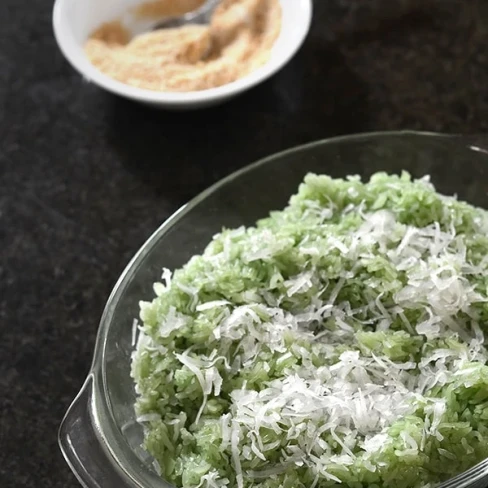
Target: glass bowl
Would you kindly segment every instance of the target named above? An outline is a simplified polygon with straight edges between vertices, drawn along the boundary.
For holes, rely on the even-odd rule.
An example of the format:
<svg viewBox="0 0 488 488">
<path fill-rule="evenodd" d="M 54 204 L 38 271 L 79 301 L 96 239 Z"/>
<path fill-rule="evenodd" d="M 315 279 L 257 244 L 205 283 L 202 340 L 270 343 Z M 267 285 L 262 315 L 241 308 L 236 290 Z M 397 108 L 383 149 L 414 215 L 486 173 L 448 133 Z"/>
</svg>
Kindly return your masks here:
<svg viewBox="0 0 488 488">
<path fill-rule="evenodd" d="M 429 173 L 439 192 L 454 195 L 475 205 L 488 207 L 488 153 L 465 138 L 424 133 L 397 132 L 366 134 L 329 139 L 286 151 L 251 165 L 231 175 L 204 192 L 174 214 L 148 239 L 123 272 L 107 302 L 101 321 L 92 364 L 87 380 L 65 416 L 59 431 L 59 442 L 66 460 L 82 485 L 88 488 L 171 488 L 155 473 L 150 456 L 141 448 L 143 433 L 136 421 L 134 409 L 135 394 L 130 371 L 131 354 L 133 347 L 133 319 L 139 315 L 138 301 L 153 298 L 152 283 L 160 278 L 162 266 L 172 269 L 182 266 L 193 255 L 202 251 L 215 233 L 226 227 L 235 227 L 252 224 L 273 210 L 282 209 L 307 172 L 325 173 L 335 177 L 357 174 L 365 177 L 382 170 L 395 174 L 407 169 L 415 178 Z M 488 468 L 480 464 L 474 472 L 443 484 L 450 488 L 482 487 L 487 485 Z"/>
</svg>

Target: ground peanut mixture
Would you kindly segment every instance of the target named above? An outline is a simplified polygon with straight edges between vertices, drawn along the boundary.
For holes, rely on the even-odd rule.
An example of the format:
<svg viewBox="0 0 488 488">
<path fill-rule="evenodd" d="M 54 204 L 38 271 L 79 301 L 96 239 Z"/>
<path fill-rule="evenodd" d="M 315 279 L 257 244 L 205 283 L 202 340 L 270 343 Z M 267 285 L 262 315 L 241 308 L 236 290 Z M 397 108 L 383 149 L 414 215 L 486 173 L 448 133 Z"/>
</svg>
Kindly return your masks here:
<svg viewBox="0 0 488 488">
<path fill-rule="evenodd" d="M 227 84 L 248 74 L 267 62 L 273 45 L 281 30 L 281 8 L 278 0 L 223 0 L 214 13 L 209 25 L 191 25 L 170 29 L 161 29 L 137 36 L 132 39 L 129 32 L 119 20 L 102 25 L 90 37 L 85 46 L 86 53 L 90 61 L 105 74 L 119 81 L 144 89 L 179 92 L 203 90 Z M 133 13 L 139 16 L 161 17 L 179 15 L 192 10 L 203 4 L 202 0 L 156 0 L 138 7 Z"/>
</svg>

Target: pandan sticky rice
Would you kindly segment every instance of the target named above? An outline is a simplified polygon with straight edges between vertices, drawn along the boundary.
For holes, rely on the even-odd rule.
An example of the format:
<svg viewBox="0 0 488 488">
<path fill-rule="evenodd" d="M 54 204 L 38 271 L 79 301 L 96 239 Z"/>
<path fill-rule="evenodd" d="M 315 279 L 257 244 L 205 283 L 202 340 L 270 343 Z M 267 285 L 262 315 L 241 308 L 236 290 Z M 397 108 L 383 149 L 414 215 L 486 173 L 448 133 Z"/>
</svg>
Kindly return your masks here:
<svg viewBox="0 0 488 488">
<path fill-rule="evenodd" d="M 432 487 L 458 474 L 488 456 L 488 351 L 484 335 L 488 327 L 488 212 L 437 193 L 427 178 L 413 181 L 407 173 L 395 177 L 379 172 L 364 184 L 359 177 L 336 179 L 310 173 L 284 210 L 275 212 L 250 228 L 227 229 L 215 236 L 202 255 L 193 257 L 184 267 L 172 273 L 164 269 L 161 283 L 154 284 L 156 296 L 152 302 L 141 302 L 141 324 L 132 366 L 137 395 L 136 413 L 145 430 L 145 445 L 162 477 L 180 488 L 318 488 L 334 486 L 415 488 Z"/>
</svg>

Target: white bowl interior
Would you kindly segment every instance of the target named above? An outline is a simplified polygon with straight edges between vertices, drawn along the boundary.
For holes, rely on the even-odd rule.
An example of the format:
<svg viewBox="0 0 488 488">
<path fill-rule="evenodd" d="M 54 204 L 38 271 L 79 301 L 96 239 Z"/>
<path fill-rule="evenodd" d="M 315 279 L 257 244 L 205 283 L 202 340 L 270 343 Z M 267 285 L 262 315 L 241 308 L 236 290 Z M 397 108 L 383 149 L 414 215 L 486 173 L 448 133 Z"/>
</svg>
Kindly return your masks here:
<svg viewBox="0 0 488 488">
<path fill-rule="evenodd" d="M 312 0 L 280 0 L 282 11 L 282 28 L 278 39 L 273 47 L 270 59 L 267 64 L 245 77 L 223 86 L 196 92 L 181 93 L 157 92 L 133 87 L 112 79 L 102 73 L 89 62 L 84 52 L 84 43 L 92 32 L 103 23 L 119 19 L 133 32 L 144 30 L 144 23 L 149 27 L 150 23 L 135 19 L 127 12 L 133 7 L 144 2 L 142 0 L 56 0 L 53 16 L 53 24 L 56 38 L 60 48 L 70 63 L 87 79 L 114 93 L 144 102 L 175 103 L 208 102 L 215 99 L 228 98 L 249 88 L 270 76 L 290 60 L 302 43 L 310 27 L 312 4 Z"/>
</svg>

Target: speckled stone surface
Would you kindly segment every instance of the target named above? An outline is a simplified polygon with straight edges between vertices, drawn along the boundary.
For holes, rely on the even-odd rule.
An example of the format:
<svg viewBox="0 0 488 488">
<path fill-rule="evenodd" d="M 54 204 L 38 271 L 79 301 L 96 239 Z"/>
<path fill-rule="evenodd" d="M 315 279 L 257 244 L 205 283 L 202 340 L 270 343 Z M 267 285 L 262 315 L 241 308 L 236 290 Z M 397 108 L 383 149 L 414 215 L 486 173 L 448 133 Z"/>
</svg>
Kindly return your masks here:
<svg viewBox="0 0 488 488">
<path fill-rule="evenodd" d="M 0 5 L 0 459 L 0 487 L 65 488 L 79 486 L 57 450 L 56 431 L 66 408 L 80 387 L 89 368 L 98 320 L 109 292 L 127 261 L 155 228 L 184 202 L 223 176 L 263 156 L 297 144 L 333 135 L 364 131 L 405 128 L 474 134 L 488 132 L 488 3 L 480 0 L 316 0 L 313 28 L 301 52 L 283 71 L 261 86 L 222 107 L 200 112 L 177 114 L 158 112 L 111 96 L 84 82 L 64 61 L 55 44 L 51 29 L 51 2 L 46 0 L 1 0 Z"/>
</svg>

